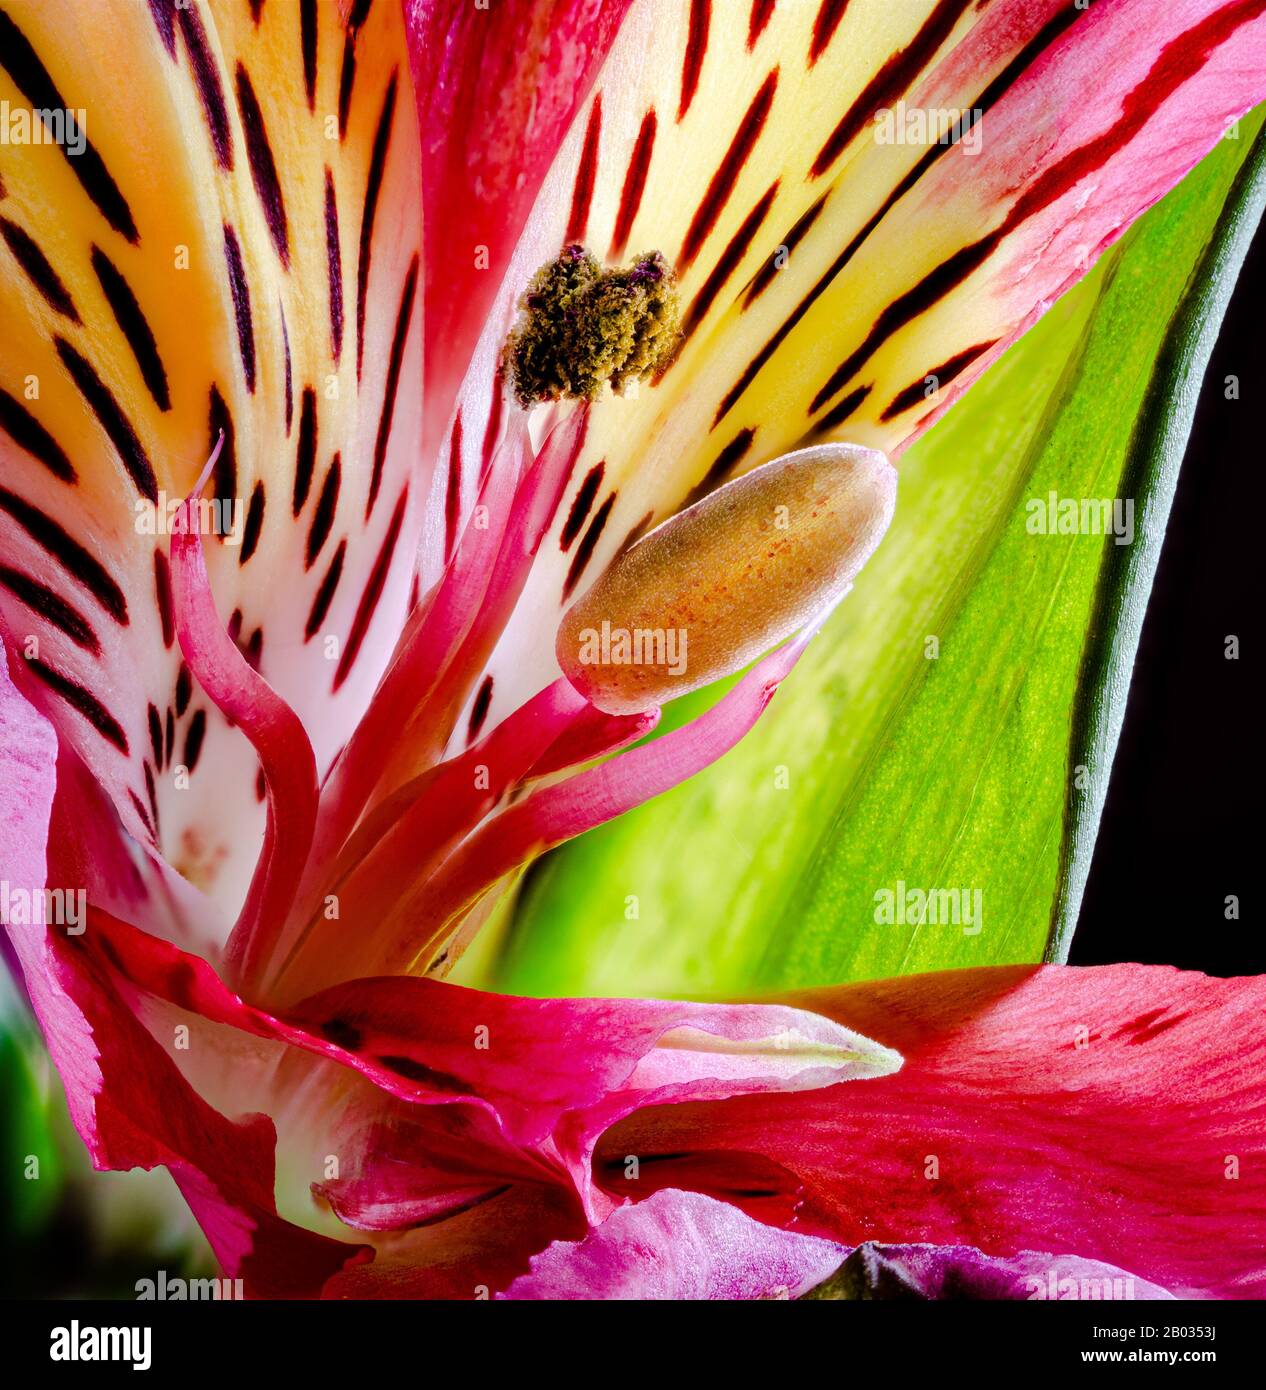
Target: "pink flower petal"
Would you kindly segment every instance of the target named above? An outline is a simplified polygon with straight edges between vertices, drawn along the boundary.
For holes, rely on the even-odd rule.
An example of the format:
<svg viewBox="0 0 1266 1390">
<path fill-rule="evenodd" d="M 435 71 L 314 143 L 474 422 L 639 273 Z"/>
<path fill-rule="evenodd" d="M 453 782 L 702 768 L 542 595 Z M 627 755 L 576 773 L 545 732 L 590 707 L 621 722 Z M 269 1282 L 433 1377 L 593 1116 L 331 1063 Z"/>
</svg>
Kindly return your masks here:
<svg viewBox="0 0 1266 1390">
<path fill-rule="evenodd" d="M 600 1131 L 640 1107 L 825 1086 L 883 1075 L 901 1064 L 899 1056 L 816 1014 L 777 1005 L 711 1005 L 642 1000 L 528 1000 L 490 994 L 423 979 L 378 978 L 336 986 L 279 1017 L 251 1007 L 227 989 L 207 964 L 133 927 L 93 913 L 87 933 L 67 953 L 88 958 L 119 999 L 164 1001 L 190 1014 L 352 1069 L 381 1090 L 380 1115 L 395 1125 L 427 1126 L 426 1106 L 471 1106 L 496 1122 L 474 1156 L 452 1168 L 447 1191 L 489 1176 L 522 1180 L 525 1161 L 538 1181 L 551 1179 L 600 1215 L 610 1202 L 592 1188 L 589 1155 Z M 418 1196 L 417 1182 L 373 1176 L 375 1166 L 399 1162 L 390 1151 L 365 1151 L 366 1171 L 378 1188 L 330 1190 L 361 1209 Z M 415 1150 L 417 1165 L 437 1164 L 447 1140 L 431 1155 L 420 1130 Z M 424 1110 L 406 1122 L 400 1101 Z"/>
<path fill-rule="evenodd" d="M 823 1239 L 782 1231 L 751 1219 L 733 1206 L 696 1194 L 664 1189 L 644 1201 L 616 1210 L 580 1242 L 558 1241 L 531 1260 L 531 1272 L 515 1280 L 499 1298 L 510 1300 L 737 1300 L 797 1298 L 831 1275 L 848 1253 L 847 1248 Z"/>
<path fill-rule="evenodd" d="M 206 1018 L 289 1043 L 357 1068 L 394 1096 L 429 1103 L 474 1100 L 496 1115 L 508 1137 L 525 1147 L 544 1141 L 566 1122 L 574 1136 L 589 1133 L 639 1105 L 767 1090 L 800 1089 L 886 1073 L 900 1065 L 899 1055 L 813 1012 L 777 1005 L 703 1004 L 649 1000 L 522 999 L 411 977 L 378 977 L 335 986 L 276 1017 L 251 1006 L 227 989 L 207 963 L 101 913 L 84 939 L 84 949 L 101 953 L 129 984 Z"/>
<path fill-rule="evenodd" d="M 867 1241 L 974 1246 L 994 1257 L 1039 1248 L 1107 1262 L 1183 1296 L 1262 1296 L 1266 1284 L 1266 979 L 1219 980 L 1167 968 L 1126 965 L 1099 968 L 1001 967 L 852 985 L 798 999 L 903 1052 L 903 1070 L 860 1086 L 644 1112 L 602 1138 L 597 1174 L 617 1194 L 683 1184 L 674 1172 L 678 1157 L 642 1164 L 638 1183 L 622 1180 L 627 1155 L 688 1155 L 696 1173 L 707 1173 L 707 1156 L 737 1151 L 765 1155 L 792 1171 L 805 1190 L 799 1225 L 850 1245 Z"/>
<path fill-rule="evenodd" d="M 47 871 L 46 846 L 56 784 L 57 737 L 51 724 L 21 695 L 8 674 L 8 651 L 0 644 L 0 781 L 6 790 L 0 806 L 0 864 L 11 891 L 20 889 L 33 893 L 45 889 Z M 27 928 L 27 932 L 38 932 L 38 928 Z"/>
<path fill-rule="evenodd" d="M 581 1239 L 587 1227 L 568 1194 L 557 1188 L 519 1185 L 496 1197 L 480 1203 L 443 1222 L 396 1235 L 384 1242 L 372 1263 L 350 1266 L 326 1282 L 324 1298 L 486 1300 L 528 1270 L 529 1257 L 557 1239 Z"/>
<path fill-rule="evenodd" d="M 516 1188 L 550 1189 L 541 1199 L 552 1204 L 559 1193 L 571 1197 L 571 1221 L 583 1221 L 581 1204 L 553 1157 L 508 1145 L 493 1116 L 478 1108 L 458 1103 L 449 1105 L 380 1107 L 378 1113 L 354 1132 L 350 1142 L 339 1139 L 339 1155 L 346 1176 L 314 1184 L 313 1190 L 345 1224 L 364 1231 L 401 1232 L 450 1220 Z M 518 1233 L 506 1233 L 506 1246 L 518 1243 Z"/>
</svg>

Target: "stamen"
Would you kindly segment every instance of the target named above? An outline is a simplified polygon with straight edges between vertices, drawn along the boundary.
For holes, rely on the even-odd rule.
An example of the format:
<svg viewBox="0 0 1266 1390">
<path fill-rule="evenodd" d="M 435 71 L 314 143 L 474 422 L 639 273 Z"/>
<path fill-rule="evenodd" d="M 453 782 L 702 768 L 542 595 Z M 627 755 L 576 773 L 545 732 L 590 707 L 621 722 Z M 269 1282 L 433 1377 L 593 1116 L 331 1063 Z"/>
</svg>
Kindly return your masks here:
<svg viewBox="0 0 1266 1390">
<path fill-rule="evenodd" d="M 819 620 L 846 592 L 888 528 L 895 504 L 896 472 L 880 452 L 851 445 L 827 444 L 795 452 L 747 473 L 661 525 L 627 550 L 564 616 L 557 633 L 556 654 L 565 676 L 592 704 L 609 713 L 626 714 L 648 709 L 733 673 L 801 627 Z"/>
<path fill-rule="evenodd" d="M 520 302 L 520 314 L 503 351 L 506 375 L 522 407 L 562 398 L 595 399 L 608 381 L 616 394 L 622 394 L 630 382 L 647 379 L 667 363 L 680 340 L 680 311 L 673 269 L 658 251 L 642 255 L 627 269 L 605 269 L 585 247 L 573 243 L 535 274 Z"/>
</svg>

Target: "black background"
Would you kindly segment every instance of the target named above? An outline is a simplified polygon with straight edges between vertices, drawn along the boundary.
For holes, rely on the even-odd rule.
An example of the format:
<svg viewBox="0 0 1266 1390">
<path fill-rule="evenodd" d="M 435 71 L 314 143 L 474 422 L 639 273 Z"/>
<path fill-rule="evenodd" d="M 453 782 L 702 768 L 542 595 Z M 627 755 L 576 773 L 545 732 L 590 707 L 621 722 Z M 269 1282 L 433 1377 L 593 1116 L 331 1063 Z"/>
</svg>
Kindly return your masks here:
<svg viewBox="0 0 1266 1390">
<path fill-rule="evenodd" d="M 1142 637 L 1099 837 L 1070 960 L 1077 965 L 1129 960 L 1172 964 L 1223 976 L 1266 972 L 1266 947 L 1261 935 L 1261 899 L 1252 877 L 1264 867 L 1260 843 L 1260 657 L 1256 648 L 1262 588 L 1263 525 L 1263 412 L 1266 408 L 1266 229 L 1264 224 L 1245 263 L 1205 379 L 1192 437 L 1182 469 Z M 1240 637 L 1240 660 L 1226 660 L 1223 646 L 1229 633 Z M 1240 920 L 1226 921 L 1224 899 L 1238 894 Z M 1225 377 L 1239 377 L 1240 400 L 1225 399 Z"/>
</svg>

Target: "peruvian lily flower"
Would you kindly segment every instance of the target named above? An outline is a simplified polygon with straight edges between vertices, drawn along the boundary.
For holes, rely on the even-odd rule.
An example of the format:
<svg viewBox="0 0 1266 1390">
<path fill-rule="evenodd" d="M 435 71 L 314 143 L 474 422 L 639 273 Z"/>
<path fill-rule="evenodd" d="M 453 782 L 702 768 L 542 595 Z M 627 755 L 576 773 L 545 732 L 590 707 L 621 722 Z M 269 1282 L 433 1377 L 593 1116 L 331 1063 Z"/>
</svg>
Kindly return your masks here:
<svg viewBox="0 0 1266 1390">
<path fill-rule="evenodd" d="M 461 988 L 442 978 L 530 858 L 688 778 L 742 738 L 887 528 L 900 453 L 1266 90 L 1266 0 L 907 0 L 505 0 L 486 8 L 455 0 L 0 1 L 0 96 L 73 119 L 63 138 L 1 151 L 0 611 L 8 671 L 0 683 L 0 847 L 11 943 L 83 1138 L 99 1167 L 168 1167 L 223 1267 L 258 1296 L 764 1297 L 865 1288 L 904 1295 L 1056 1296 L 1062 1279 L 1130 1279 L 1136 1296 L 1266 1293 L 1262 1249 L 1263 988 L 1158 969 L 1018 967 L 855 985 L 777 1005 L 514 999 Z M 941 144 L 879 139 L 875 118 L 899 107 L 977 112 Z M 756 662 L 702 717 L 647 743 L 664 701 Z M 657 629 L 661 659 L 630 665 L 609 644 Z"/>
</svg>

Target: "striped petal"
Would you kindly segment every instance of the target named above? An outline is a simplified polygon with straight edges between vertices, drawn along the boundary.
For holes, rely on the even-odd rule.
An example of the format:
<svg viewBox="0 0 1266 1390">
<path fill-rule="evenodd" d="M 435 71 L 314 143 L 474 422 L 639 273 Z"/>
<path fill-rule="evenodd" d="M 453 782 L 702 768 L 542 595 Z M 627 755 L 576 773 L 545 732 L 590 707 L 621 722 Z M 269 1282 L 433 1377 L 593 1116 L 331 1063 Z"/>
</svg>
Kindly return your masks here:
<svg viewBox="0 0 1266 1390">
<path fill-rule="evenodd" d="M 254 1296 L 301 1297 L 318 1295 L 325 1281 L 357 1255 L 357 1249 L 297 1227 L 278 1217 L 272 1191 L 275 1133 L 271 1120 L 259 1114 L 234 1122 L 205 1102 L 129 1007 L 120 1007 L 117 978 L 104 960 L 76 947 L 86 923 L 74 934 L 59 927 L 5 922 L 28 994 L 66 1088 L 70 1114 L 98 1167 L 121 1169 L 167 1165 L 224 1267 L 245 1280 Z M 0 771 L 8 793 L 0 826 L 0 857 L 9 891 L 37 892 L 61 880 L 50 875 L 46 852 L 56 775 L 57 737 L 51 725 L 14 687 L 0 652 Z"/>
<path fill-rule="evenodd" d="M 233 506 L 228 539 L 208 539 L 208 568 L 217 602 L 245 656 L 301 715 L 323 770 L 346 740 L 395 645 L 420 551 L 420 583 L 437 575 L 443 537 L 423 525 L 429 473 L 419 462 L 420 297 L 418 148 L 403 19 L 392 3 L 247 5 L 237 0 L 99 0 L 4 0 L 0 5 L 0 96 L 12 107 L 45 106 L 83 112 L 84 152 L 64 154 L 56 144 L 6 144 L 0 154 L 0 463 L 0 628 L 41 686 L 41 704 L 111 796 L 130 832 L 219 898 L 229 921 L 245 893 L 265 824 L 257 757 L 193 681 L 176 640 L 164 506 L 181 501 L 220 430 L 226 436 L 212 491 Z"/>
<path fill-rule="evenodd" d="M 677 267 L 687 336 L 672 368 L 634 397 L 605 400 L 594 418 L 569 496 L 514 626 L 490 666 L 498 692 L 493 717 L 556 669 L 536 638 L 545 612 L 556 613 L 598 576 L 630 537 L 731 476 L 807 443 L 839 438 L 896 454 L 1208 149 L 1233 119 L 1266 96 L 1266 4 L 1261 0 L 1117 0 L 1080 7 L 1063 0 L 919 0 L 720 5 L 711 0 L 637 0 L 548 176 L 477 356 L 463 401 L 463 437 L 477 439 L 488 410 L 488 352 L 505 335 L 514 295 L 567 238 L 583 240 L 603 258 L 657 248 Z M 928 115 L 982 112 L 979 124 L 951 129 L 945 143 L 928 143 Z"/>
</svg>

